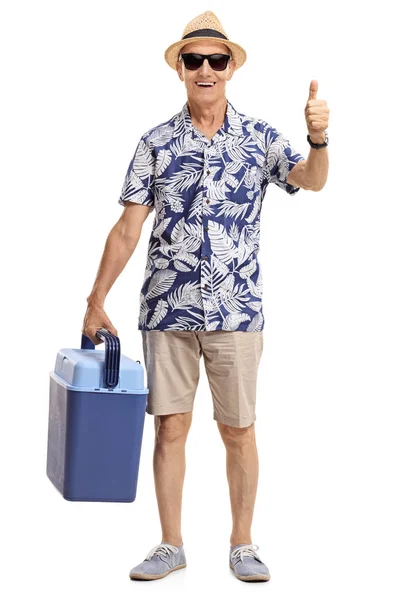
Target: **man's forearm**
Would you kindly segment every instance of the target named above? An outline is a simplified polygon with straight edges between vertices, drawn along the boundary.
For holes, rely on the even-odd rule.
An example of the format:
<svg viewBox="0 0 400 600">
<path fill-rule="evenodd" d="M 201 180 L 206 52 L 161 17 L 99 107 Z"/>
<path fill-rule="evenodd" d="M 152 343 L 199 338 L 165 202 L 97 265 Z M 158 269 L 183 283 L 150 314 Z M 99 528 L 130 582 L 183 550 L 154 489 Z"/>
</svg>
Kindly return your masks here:
<svg viewBox="0 0 400 600">
<path fill-rule="evenodd" d="M 104 250 L 94 284 L 91 292 L 87 299 L 88 304 L 97 304 L 103 306 L 106 296 L 117 278 L 123 270 L 136 247 L 140 236 L 131 237 L 127 238 L 120 233 L 118 222 L 110 232 L 106 241 Z"/>
<path fill-rule="evenodd" d="M 313 191 L 318 191 L 323 188 L 327 180 L 329 164 L 328 157 L 328 147 L 316 149 L 310 147 L 309 154 L 304 167 L 305 179 L 308 183 Z M 325 139 L 325 135 L 321 136 L 311 136 L 311 140 L 316 143 L 323 143 Z"/>
</svg>

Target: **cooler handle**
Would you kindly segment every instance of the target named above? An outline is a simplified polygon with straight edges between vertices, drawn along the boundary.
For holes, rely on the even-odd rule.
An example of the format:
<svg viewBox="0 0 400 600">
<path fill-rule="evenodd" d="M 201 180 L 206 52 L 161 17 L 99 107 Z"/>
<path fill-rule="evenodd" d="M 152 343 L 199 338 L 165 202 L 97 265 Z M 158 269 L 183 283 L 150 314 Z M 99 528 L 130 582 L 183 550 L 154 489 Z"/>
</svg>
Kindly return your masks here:
<svg viewBox="0 0 400 600">
<path fill-rule="evenodd" d="M 105 328 L 101 328 L 95 332 L 96 334 L 105 344 L 104 381 L 107 388 L 115 388 L 118 383 L 119 377 L 120 351 L 120 342 L 118 337 L 112 334 Z M 81 349 L 95 349 L 95 344 L 90 339 L 82 333 L 81 345 Z"/>
</svg>

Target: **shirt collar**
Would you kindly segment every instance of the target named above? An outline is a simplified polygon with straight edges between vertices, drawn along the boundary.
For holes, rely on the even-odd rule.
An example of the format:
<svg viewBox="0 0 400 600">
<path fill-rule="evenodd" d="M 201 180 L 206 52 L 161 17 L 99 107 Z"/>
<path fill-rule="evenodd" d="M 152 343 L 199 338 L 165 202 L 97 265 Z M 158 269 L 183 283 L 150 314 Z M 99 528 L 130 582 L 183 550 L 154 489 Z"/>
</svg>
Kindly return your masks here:
<svg viewBox="0 0 400 600">
<path fill-rule="evenodd" d="M 219 138 L 221 140 L 231 136 L 242 136 L 246 134 L 246 131 L 242 121 L 241 115 L 237 112 L 229 100 L 227 98 L 227 107 L 224 122 L 219 132 L 221 134 Z M 187 133 L 194 134 L 194 129 L 188 107 L 188 102 L 186 101 L 175 122 L 174 128 L 174 132 L 183 125 Z"/>
</svg>

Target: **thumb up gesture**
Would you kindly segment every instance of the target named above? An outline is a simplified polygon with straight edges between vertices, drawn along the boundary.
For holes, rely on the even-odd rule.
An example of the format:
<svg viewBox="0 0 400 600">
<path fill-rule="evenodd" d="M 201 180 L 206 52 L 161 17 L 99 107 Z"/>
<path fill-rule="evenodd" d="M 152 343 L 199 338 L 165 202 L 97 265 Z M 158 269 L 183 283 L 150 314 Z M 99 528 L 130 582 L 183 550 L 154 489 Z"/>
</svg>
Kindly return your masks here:
<svg viewBox="0 0 400 600">
<path fill-rule="evenodd" d="M 312 141 L 318 143 L 318 141 L 324 141 L 325 137 L 324 132 L 328 127 L 329 109 L 325 100 L 317 99 L 318 85 L 318 80 L 312 80 L 310 84 L 308 100 L 305 109 L 305 115 L 308 131 Z"/>
</svg>

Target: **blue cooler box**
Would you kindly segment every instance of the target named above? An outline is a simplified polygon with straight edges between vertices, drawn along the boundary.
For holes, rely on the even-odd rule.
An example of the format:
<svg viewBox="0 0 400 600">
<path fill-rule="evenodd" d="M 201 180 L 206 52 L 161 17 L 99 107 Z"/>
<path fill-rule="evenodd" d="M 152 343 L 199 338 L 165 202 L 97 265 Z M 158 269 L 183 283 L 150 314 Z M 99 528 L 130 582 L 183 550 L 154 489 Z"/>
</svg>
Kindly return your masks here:
<svg viewBox="0 0 400 600">
<path fill-rule="evenodd" d="M 133 502 L 136 497 L 137 484 L 148 389 L 143 387 L 144 371 L 139 361 L 132 360 L 120 353 L 119 339 L 103 328 L 95 333 L 105 344 L 105 350 L 97 350 L 90 339 L 82 335 L 81 349 L 62 349 L 58 352 L 54 371 L 50 372 L 50 387 L 47 462 L 47 475 L 65 499 L 74 501 Z"/>
</svg>

